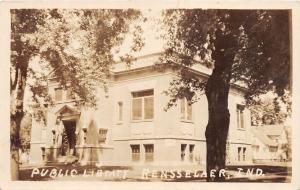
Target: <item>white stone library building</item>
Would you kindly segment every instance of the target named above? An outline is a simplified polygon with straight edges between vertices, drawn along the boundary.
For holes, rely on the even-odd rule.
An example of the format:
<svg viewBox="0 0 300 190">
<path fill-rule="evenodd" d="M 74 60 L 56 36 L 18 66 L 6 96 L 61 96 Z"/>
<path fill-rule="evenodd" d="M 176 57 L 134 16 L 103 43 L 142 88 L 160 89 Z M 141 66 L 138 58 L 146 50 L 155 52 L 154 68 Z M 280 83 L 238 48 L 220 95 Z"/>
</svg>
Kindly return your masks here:
<svg viewBox="0 0 300 190">
<path fill-rule="evenodd" d="M 205 166 L 206 158 L 205 130 L 208 119 L 207 101 L 204 94 L 197 103 L 189 105 L 185 99 L 180 100 L 176 106 L 167 111 L 163 111 L 170 98 L 162 92 L 168 89 L 170 81 L 177 76 L 175 71 L 170 68 L 159 71 L 153 67 L 159 60 L 161 53 L 154 53 L 137 58 L 128 69 L 125 63 L 117 63 L 112 70 L 112 77 L 106 92 L 100 86 L 97 94 L 99 101 L 95 109 L 84 107 L 77 104 L 76 98 L 69 89 L 62 89 L 54 78 L 48 77 L 48 91 L 55 101 L 53 105 L 48 107 L 46 111 L 47 115 L 46 124 L 33 122 L 31 138 L 30 163 L 65 162 L 77 161 L 82 164 L 97 163 L 104 165 L 127 166 L 142 165 L 173 166 L 186 165 Z M 250 111 L 244 107 L 243 93 L 245 89 L 237 85 L 233 85 L 230 90 L 229 99 L 229 107 L 231 115 L 227 147 L 227 164 L 247 164 L 252 163 Z M 200 80 L 205 80 L 213 70 L 200 63 L 198 63 L 189 71 L 198 76 Z"/>
</svg>

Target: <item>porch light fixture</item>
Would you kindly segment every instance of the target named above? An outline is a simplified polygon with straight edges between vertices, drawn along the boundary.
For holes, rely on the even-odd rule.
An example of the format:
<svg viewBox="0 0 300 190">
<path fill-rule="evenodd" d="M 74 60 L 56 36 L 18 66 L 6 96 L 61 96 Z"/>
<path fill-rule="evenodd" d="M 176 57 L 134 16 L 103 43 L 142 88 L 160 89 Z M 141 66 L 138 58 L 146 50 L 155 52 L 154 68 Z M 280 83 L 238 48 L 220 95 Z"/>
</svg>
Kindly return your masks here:
<svg viewBox="0 0 300 190">
<path fill-rule="evenodd" d="M 86 138 L 87 128 L 82 128 L 82 129 L 84 133 L 84 142 L 86 145 Z"/>
<path fill-rule="evenodd" d="M 44 150 L 46 150 L 44 146 L 41 147 L 42 153 L 42 160 L 45 161 L 46 151 Z"/>
<path fill-rule="evenodd" d="M 53 137 L 52 141 L 53 139 L 53 147 L 55 144 L 55 137 L 56 131 L 57 130 L 53 129 L 51 131 L 53 135 L 52 139 Z"/>
<path fill-rule="evenodd" d="M 54 129 L 51 130 L 51 131 L 54 136 L 56 134 L 56 130 Z"/>
</svg>

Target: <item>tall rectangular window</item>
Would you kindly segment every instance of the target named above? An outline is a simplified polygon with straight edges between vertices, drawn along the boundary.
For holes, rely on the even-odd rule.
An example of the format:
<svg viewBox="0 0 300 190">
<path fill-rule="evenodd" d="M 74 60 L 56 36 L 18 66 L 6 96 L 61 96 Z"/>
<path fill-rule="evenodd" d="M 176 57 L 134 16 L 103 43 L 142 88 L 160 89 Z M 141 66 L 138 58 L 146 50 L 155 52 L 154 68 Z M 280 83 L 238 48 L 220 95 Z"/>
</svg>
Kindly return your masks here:
<svg viewBox="0 0 300 190">
<path fill-rule="evenodd" d="M 148 90 L 136 92 L 132 92 L 132 120 L 146 120 L 153 119 L 154 115 L 154 93 L 153 88 L 152 90 Z"/>
<path fill-rule="evenodd" d="M 255 152 L 259 152 L 259 145 L 252 145 L 252 150 Z"/>
<path fill-rule="evenodd" d="M 131 146 L 132 156 L 132 161 L 139 161 L 140 159 L 140 145 L 129 145 Z"/>
<path fill-rule="evenodd" d="M 185 159 L 185 155 L 187 144 L 181 144 L 181 161 L 184 161 Z"/>
<path fill-rule="evenodd" d="M 180 119 L 185 119 L 186 117 L 186 111 L 185 113 L 186 108 L 185 99 L 181 99 L 180 102 Z"/>
<path fill-rule="evenodd" d="M 66 93 L 66 98 L 67 100 L 71 100 L 75 98 L 74 94 L 71 88 L 67 88 Z"/>
<path fill-rule="evenodd" d="M 189 146 L 189 158 L 190 162 L 193 162 L 194 154 L 194 149 L 195 145 L 191 144 Z"/>
<path fill-rule="evenodd" d="M 187 102 L 187 120 L 192 120 L 192 105 Z"/>
<path fill-rule="evenodd" d="M 245 128 L 244 123 L 244 110 L 245 106 L 243 105 L 239 105 L 238 103 L 237 108 L 237 128 L 242 129 L 244 129 Z"/>
<path fill-rule="evenodd" d="M 145 162 L 152 162 L 154 159 L 154 145 L 152 144 L 146 144 L 144 145 L 145 151 Z"/>
<path fill-rule="evenodd" d="M 123 119 L 123 102 L 118 102 L 118 121 L 122 121 Z"/>
<path fill-rule="evenodd" d="M 154 98 L 152 97 L 145 97 L 144 100 L 144 119 L 153 119 L 154 107 L 153 102 L 154 104 Z"/>
<path fill-rule="evenodd" d="M 243 147 L 243 161 L 247 160 L 246 159 L 246 147 Z"/>
<path fill-rule="evenodd" d="M 55 88 L 55 101 L 62 101 L 62 91 L 63 93 L 62 89 L 63 88 Z"/>
<path fill-rule="evenodd" d="M 188 102 L 186 98 L 182 98 L 184 99 L 180 99 L 180 119 L 184 120 L 188 120 L 191 121 L 192 119 L 192 105 Z"/>
<path fill-rule="evenodd" d="M 135 120 L 141 120 L 142 118 L 142 99 L 133 99 L 132 102 L 132 119 Z"/>
<path fill-rule="evenodd" d="M 238 147 L 238 161 L 241 161 L 241 147 Z"/>
</svg>

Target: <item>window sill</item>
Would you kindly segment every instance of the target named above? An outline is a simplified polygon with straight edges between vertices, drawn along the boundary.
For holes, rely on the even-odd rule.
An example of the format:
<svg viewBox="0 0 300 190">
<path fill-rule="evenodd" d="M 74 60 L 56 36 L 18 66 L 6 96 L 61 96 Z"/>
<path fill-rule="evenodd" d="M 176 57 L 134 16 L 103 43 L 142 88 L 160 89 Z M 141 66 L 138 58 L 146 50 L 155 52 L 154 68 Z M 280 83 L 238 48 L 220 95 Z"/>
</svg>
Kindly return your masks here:
<svg viewBox="0 0 300 190">
<path fill-rule="evenodd" d="M 123 123 L 123 121 L 118 121 L 117 120 L 116 125 L 122 125 Z"/>
<path fill-rule="evenodd" d="M 242 131 L 246 131 L 246 129 L 244 128 L 237 128 L 237 130 Z"/>
<path fill-rule="evenodd" d="M 148 122 L 152 122 L 155 120 L 151 119 L 146 119 L 148 120 L 131 120 L 131 123 L 135 123 Z"/>
<path fill-rule="evenodd" d="M 55 101 L 54 104 L 62 104 L 66 103 L 79 102 L 80 100 L 73 99 L 71 100 L 65 100 L 59 101 Z"/>
<path fill-rule="evenodd" d="M 190 120 L 187 120 L 181 119 L 180 122 L 188 123 L 192 123 L 193 125 L 194 121 Z"/>
</svg>

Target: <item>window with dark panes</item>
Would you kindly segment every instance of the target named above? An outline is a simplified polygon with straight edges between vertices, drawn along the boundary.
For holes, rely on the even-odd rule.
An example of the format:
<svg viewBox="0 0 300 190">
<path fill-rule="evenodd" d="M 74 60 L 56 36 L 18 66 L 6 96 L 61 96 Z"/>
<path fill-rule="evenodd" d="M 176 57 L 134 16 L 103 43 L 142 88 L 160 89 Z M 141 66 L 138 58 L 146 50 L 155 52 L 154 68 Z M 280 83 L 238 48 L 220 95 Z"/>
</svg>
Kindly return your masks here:
<svg viewBox="0 0 300 190">
<path fill-rule="evenodd" d="M 132 120 L 146 120 L 153 119 L 154 115 L 154 93 L 153 88 L 152 90 L 148 90 L 135 92 L 132 92 Z"/>
<path fill-rule="evenodd" d="M 270 146 L 269 148 L 269 152 L 277 152 L 278 148 L 277 146 Z"/>
<path fill-rule="evenodd" d="M 241 161 L 241 147 L 238 147 L 238 161 Z"/>
<path fill-rule="evenodd" d="M 55 101 L 62 101 L 62 91 L 63 93 L 62 88 L 56 88 L 55 91 Z"/>
<path fill-rule="evenodd" d="M 123 119 L 123 102 L 118 102 L 118 121 L 122 121 Z"/>
<path fill-rule="evenodd" d="M 185 154 L 187 145 L 185 144 L 181 144 L 181 161 L 184 161 L 185 159 Z"/>
<path fill-rule="evenodd" d="M 191 144 L 189 146 L 189 158 L 192 163 L 193 161 L 194 155 L 194 151 L 195 145 Z"/>
<path fill-rule="evenodd" d="M 148 162 L 152 162 L 154 159 L 154 145 L 152 144 L 146 144 L 144 145 L 145 151 L 145 161 Z"/>
<path fill-rule="evenodd" d="M 99 143 L 102 143 L 106 141 L 106 138 L 108 130 L 106 129 L 99 129 Z"/>
<path fill-rule="evenodd" d="M 129 145 L 131 146 L 132 156 L 132 161 L 139 161 L 140 159 L 140 145 Z"/>
<path fill-rule="evenodd" d="M 246 147 L 243 147 L 243 161 L 247 160 L 246 159 Z"/>
<path fill-rule="evenodd" d="M 237 128 L 242 129 L 244 129 L 244 110 L 245 106 L 243 105 L 238 104 L 237 107 L 236 112 L 237 110 Z"/>
</svg>

